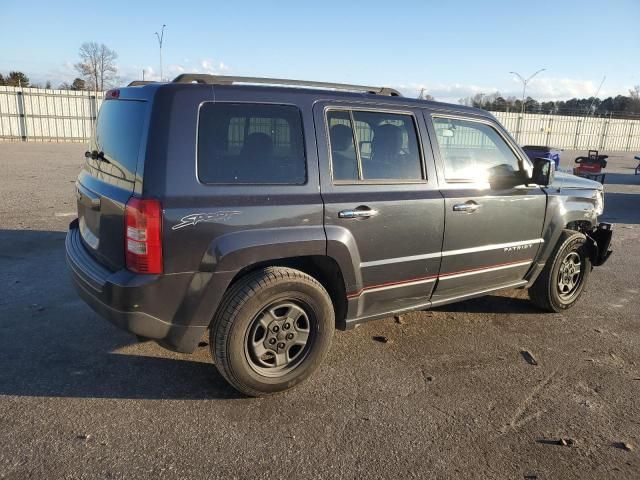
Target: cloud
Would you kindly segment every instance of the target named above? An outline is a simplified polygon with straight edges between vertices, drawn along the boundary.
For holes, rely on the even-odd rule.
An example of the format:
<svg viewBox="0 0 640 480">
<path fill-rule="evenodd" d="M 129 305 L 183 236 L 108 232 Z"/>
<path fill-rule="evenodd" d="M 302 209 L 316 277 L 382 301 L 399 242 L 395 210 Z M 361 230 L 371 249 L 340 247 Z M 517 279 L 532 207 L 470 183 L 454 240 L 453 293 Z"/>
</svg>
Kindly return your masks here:
<svg viewBox="0 0 640 480">
<path fill-rule="evenodd" d="M 66 82 L 71 83 L 78 75 L 77 71 L 75 70 L 74 63 L 70 61 L 65 61 L 65 62 L 51 66 L 42 72 L 35 72 L 25 71 L 30 80 L 31 84 L 37 84 L 44 86 L 47 82 L 51 82 L 52 87 L 56 88 L 61 84 Z"/>
<path fill-rule="evenodd" d="M 436 83 L 432 84 L 410 83 L 411 84 L 395 86 L 406 96 L 411 97 L 417 97 L 422 89 L 424 89 L 424 93 L 432 96 L 438 101 L 453 103 L 457 103 L 459 99 L 475 95 L 479 93 L 489 94 L 498 90 L 496 86 L 487 86 L 470 84 L 468 85 L 456 83 L 452 84 Z"/>
<path fill-rule="evenodd" d="M 225 74 L 232 69 L 224 62 L 206 58 L 195 61 L 186 58 L 180 63 L 164 65 L 163 76 L 165 80 L 170 80 L 183 73 Z M 39 71 L 25 71 L 33 84 L 45 85 L 48 80 L 52 85 L 55 89 L 63 83 L 72 83 L 75 78 L 79 76 L 72 61 L 67 60 L 61 63 L 47 65 Z M 144 72 L 144 80 L 160 80 L 159 67 L 150 65 L 118 65 L 118 85 L 126 85 L 133 80 L 141 80 Z"/>
<path fill-rule="evenodd" d="M 426 93 L 433 96 L 436 100 L 453 103 L 457 103 L 459 99 L 475 95 L 479 93 L 490 94 L 498 92 L 504 97 L 514 96 L 518 98 L 522 97 L 522 83 L 515 77 L 511 82 L 501 87 L 493 85 L 460 84 L 456 83 L 452 84 L 437 83 L 429 84 L 413 83 L 397 86 L 406 96 L 416 97 L 423 87 Z M 575 98 L 587 98 L 596 94 L 600 81 L 567 78 L 549 77 L 533 78 L 528 84 L 526 94 L 539 101 L 564 100 Z M 606 83 L 597 96 L 604 98 L 621 94 L 627 94 L 627 89 L 622 88 L 618 89 L 606 88 Z"/>
<path fill-rule="evenodd" d="M 598 90 L 600 81 L 565 78 L 542 77 L 532 79 L 527 88 L 527 95 L 537 99 L 545 101 L 554 100 L 564 100 L 572 98 L 587 98 L 595 95 Z M 619 92 L 608 90 L 605 86 L 598 94 L 599 97 L 604 98 L 609 96 L 618 94 Z M 517 87 L 517 91 L 521 92 L 521 84 L 518 80 L 515 84 Z"/>
<path fill-rule="evenodd" d="M 221 61 L 217 63 L 210 59 L 205 59 L 200 61 L 200 67 L 202 68 L 203 72 L 195 72 L 198 73 L 220 74 L 229 70 L 229 67 Z"/>
<path fill-rule="evenodd" d="M 200 73 L 216 75 L 217 74 L 223 74 L 229 71 L 230 67 L 222 61 L 215 61 L 209 58 L 201 59 L 197 61 L 190 61 L 186 57 L 182 63 L 177 63 L 164 65 L 163 70 L 163 76 L 165 80 L 170 80 L 183 73 Z M 145 66 L 121 67 L 119 73 L 121 80 L 121 84 L 125 85 L 131 81 L 141 79 L 143 70 L 145 80 L 160 81 L 160 75 L 159 68 L 148 65 Z"/>
</svg>

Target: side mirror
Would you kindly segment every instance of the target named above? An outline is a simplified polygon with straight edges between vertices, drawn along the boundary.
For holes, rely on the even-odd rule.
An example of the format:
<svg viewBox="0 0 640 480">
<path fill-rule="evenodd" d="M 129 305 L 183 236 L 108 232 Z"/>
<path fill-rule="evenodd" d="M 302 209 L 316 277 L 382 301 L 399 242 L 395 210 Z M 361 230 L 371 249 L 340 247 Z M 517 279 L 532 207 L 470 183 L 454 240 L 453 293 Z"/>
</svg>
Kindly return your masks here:
<svg viewBox="0 0 640 480">
<path fill-rule="evenodd" d="M 503 164 L 496 165 L 488 169 L 488 181 L 491 189 L 498 190 L 511 189 L 519 185 L 526 184 L 529 179 L 527 174 L 521 171 L 515 171 L 511 166 Z"/>
<path fill-rule="evenodd" d="M 531 181 L 536 184 L 543 186 L 548 186 L 553 182 L 555 170 L 555 163 L 553 160 L 546 158 L 538 157 L 533 160 L 533 170 L 531 178 Z"/>
</svg>

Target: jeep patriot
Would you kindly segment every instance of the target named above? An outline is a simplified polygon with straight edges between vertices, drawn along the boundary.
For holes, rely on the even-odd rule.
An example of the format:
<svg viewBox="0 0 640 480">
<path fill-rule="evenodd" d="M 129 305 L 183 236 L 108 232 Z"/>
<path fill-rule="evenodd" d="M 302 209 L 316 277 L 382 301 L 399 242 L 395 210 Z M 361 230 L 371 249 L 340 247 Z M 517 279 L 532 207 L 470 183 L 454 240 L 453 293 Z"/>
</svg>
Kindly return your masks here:
<svg viewBox="0 0 640 480">
<path fill-rule="evenodd" d="M 469 299 L 502 289 L 527 288 L 532 302 L 542 310 L 556 312 L 572 307 L 580 298 L 593 267 L 604 263 L 610 254 L 611 226 L 597 221 L 604 208 L 603 188 L 599 183 L 554 171 L 553 161 L 541 158 L 531 160 L 491 114 L 480 109 L 406 98 L 393 89 L 303 81 L 185 74 L 168 83 L 138 82 L 106 93 L 76 187 L 78 218 L 71 223 L 66 240 L 66 259 L 78 294 L 100 315 L 129 332 L 180 352 L 192 352 L 207 331 L 214 365 L 232 386 L 251 397 L 279 392 L 301 383 L 318 367 L 329 350 L 334 329 L 346 330 L 369 320 Z"/>
</svg>

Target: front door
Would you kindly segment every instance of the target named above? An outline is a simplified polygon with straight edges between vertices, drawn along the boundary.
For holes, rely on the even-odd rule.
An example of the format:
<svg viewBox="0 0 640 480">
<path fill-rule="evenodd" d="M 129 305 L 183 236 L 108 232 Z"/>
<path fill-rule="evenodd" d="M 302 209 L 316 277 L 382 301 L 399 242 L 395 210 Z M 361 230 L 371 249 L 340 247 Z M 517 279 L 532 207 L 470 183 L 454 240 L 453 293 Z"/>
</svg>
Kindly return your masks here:
<svg viewBox="0 0 640 480">
<path fill-rule="evenodd" d="M 518 181 L 530 167 L 530 163 L 521 153 L 498 124 L 489 119 L 479 119 L 433 114 L 425 114 L 429 129 L 435 139 L 434 149 L 437 159 L 441 190 L 445 200 L 445 231 L 439 280 L 432 299 L 434 303 L 498 288 L 520 285 L 542 242 L 541 234 L 546 210 L 546 195 L 540 187 Z"/>
<path fill-rule="evenodd" d="M 355 274 L 345 280 L 349 305 L 348 320 L 362 319 L 421 304 L 427 305 L 437 279 L 444 226 L 444 200 L 438 190 L 431 151 L 422 147 L 421 139 L 427 137 L 426 126 L 419 111 L 408 108 L 388 109 L 336 102 L 316 104 L 314 114 L 320 162 L 321 192 L 325 207 L 325 228 L 328 239 L 328 255 L 338 258 L 348 250 Z"/>
</svg>

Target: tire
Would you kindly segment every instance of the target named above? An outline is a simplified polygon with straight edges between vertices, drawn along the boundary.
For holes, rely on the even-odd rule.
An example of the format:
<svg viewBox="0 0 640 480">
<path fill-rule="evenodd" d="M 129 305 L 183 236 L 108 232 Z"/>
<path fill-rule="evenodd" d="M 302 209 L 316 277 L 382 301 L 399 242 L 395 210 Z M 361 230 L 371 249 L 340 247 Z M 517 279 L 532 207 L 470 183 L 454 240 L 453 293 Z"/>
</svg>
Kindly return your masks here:
<svg viewBox="0 0 640 480">
<path fill-rule="evenodd" d="M 295 269 L 280 267 L 269 267 L 251 273 L 234 283 L 225 296 L 212 323 L 210 331 L 210 347 L 212 356 L 221 375 L 237 390 L 249 396 L 263 396 L 287 390 L 299 384 L 309 377 L 323 361 L 330 348 L 335 324 L 335 316 L 332 302 L 326 290 L 315 278 Z"/>
<path fill-rule="evenodd" d="M 544 310 L 557 313 L 570 308 L 578 301 L 584 290 L 592 268 L 584 234 L 570 230 L 564 230 L 559 239 L 556 248 L 539 276 L 529 290 L 529 296 L 533 304 Z M 575 267 L 571 269 L 570 263 L 574 265 L 579 260 L 579 271 L 576 276 Z M 561 269 L 565 270 L 565 275 L 561 277 Z"/>
</svg>

